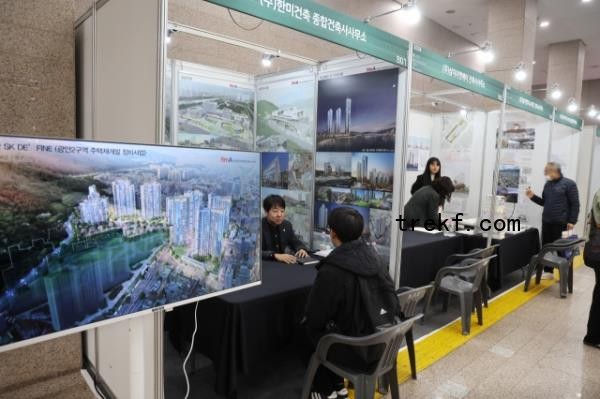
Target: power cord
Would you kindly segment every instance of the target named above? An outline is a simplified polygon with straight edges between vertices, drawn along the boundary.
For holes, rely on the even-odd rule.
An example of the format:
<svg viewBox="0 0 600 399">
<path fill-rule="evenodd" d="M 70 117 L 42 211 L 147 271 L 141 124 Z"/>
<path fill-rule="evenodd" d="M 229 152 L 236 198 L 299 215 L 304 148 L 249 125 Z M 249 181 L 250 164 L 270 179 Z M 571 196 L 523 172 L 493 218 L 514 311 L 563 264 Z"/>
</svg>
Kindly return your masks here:
<svg viewBox="0 0 600 399">
<path fill-rule="evenodd" d="M 240 28 L 246 31 L 252 31 L 257 29 L 263 24 L 264 20 L 261 20 L 255 27 L 251 28 L 247 28 L 238 23 L 234 18 L 232 14 L 231 9 L 228 8 L 228 13 L 233 23 Z"/>
<path fill-rule="evenodd" d="M 195 305 L 194 314 L 194 329 L 191 341 L 190 348 L 184 361 L 182 367 L 186 383 L 186 393 L 184 399 L 188 399 L 190 392 L 190 387 L 189 378 L 187 372 L 186 365 L 193 351 L 194 347 L 194 342 L 197 331 L 198 324 L 197 315 L 197 310 L 199 302 L 198 300 Z"/>
</svg>

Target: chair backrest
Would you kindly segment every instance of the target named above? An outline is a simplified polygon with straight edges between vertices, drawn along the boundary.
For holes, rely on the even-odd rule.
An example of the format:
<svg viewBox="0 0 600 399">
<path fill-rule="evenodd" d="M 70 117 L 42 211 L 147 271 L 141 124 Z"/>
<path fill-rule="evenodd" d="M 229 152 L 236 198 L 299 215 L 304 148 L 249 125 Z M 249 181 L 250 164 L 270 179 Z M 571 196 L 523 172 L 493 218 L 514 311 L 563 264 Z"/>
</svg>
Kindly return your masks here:
<svg viewBox="0 0 600 399">
<path fill-rule="evenodd" d="M 405 335 L 407 331 L 411 329 L 415 321 L 421 318 L 421 314 L 393 325 L 379 327 L 379 331 L 373 334 L 362 337 L 350 337 L 337 334 L 330 334 L 321 338 L 318 344 L 316 352 L 319 357 L 323 360 L 327 359 L 327 354 L 331 346 L 339 344 L 354 347 L 373 347 L 383 345 L 384 347 L 381 356 L 372 375 L 381 375 L 392 369 L 397 359 L 397 355 Z"/>
<path fill-rule="evenodd" d="M 480 259 L 471 258 L 463 260 L 460 265 L 462 269 L 461 272 L 467 272 L 476 271 L 475 275 L 472 281 L 473 287 L 476 288 L 480 287 L 482 281 L 486 274 L 487 269 L 491 259 L 496 257 L 496 255 L 492 255 L 486 258 Z"/>
<path fill-rule="evenodd" d="M 572 250 L 583 245 L 585 243 L 585 239 L 563 239 L 561 238 L 551 243 L 545 244 L 540 252 L 540 254 L 542 257 L 545 253 L 555 251 L 563 251 Z"/>
<path fill-rule="evenodd" d="M 477 248 L 473 249 L 467 253 L 455 254 L 450 255 L 445 261 L 445 267 L 453 264 L 459 263 L 463 260 L 468 259 L 480 259 L 487 258 L 493 255 L 496 251 L 500 244 L 496 244 L 485 248 Z"/>
<path fill-rule="evenodd" d="M 400 306 L 401 311 L 405 319 L 413 317 L 417 315 L 417 307 L 419 303 L 423 300 L 429 303 L 429 301 L 434 289 L 434 285 L 429 285 L 421 287 L 412 289 L 398 294 L 398 298 Z"/>
</svg>

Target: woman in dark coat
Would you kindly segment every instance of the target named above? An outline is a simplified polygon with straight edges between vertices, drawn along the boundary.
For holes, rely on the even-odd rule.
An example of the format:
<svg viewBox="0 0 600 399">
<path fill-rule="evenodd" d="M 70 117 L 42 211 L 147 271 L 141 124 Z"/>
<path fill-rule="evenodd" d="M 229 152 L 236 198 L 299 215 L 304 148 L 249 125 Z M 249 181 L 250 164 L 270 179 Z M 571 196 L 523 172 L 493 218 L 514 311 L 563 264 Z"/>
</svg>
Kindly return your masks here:
<svg viewBox="0 0 600 399">
<path fill-rule="evenodd" d="M 413 194 L 421 188 L 425 186 L 431 185 L 432 181 L 441 178 L 441 163 L 439 159 L 435 157 L 431 157 L 427 162 L 425 170 L 421 175 L 417 176 L 416 180 L 413 184 L 411 188 L 411 195 Z"/>
<path fill-rule="evenodd" d="M 445 202 L 450 200 L 451 195 L 454 191 L 454 185 L 452 181 L 449 177 L 444 176 L 433 181 L 430 185 L 422 187 L 415 193 L 405 205 L 402 217 L 404 220 L 404 228 L 421 227 L 425 227 L 426 221 L 431 220 L 435 221 L 435 224 L 426 224 L 429 226 L 437 226 L 439 229 L 439 207 L 444 205 Z"/>
</svg>

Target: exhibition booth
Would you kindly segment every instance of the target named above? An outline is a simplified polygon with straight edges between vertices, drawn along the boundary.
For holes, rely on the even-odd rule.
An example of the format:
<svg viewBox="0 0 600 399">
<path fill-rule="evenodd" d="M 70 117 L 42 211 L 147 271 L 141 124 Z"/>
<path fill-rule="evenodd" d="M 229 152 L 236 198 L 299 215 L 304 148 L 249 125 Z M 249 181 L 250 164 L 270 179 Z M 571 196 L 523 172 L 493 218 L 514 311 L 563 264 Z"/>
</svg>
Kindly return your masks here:
<svg viewBox="0 0 600 399">
<path fill-rule="evenodd" d="M 541 209 L 523 194 L 528 187 L 540 194 L 544 184 L 543 167 L 550 160 L 562 163 L 564 174 L 580 183 L 583 216 L 587 211 L 594 139 L 582 137 L 582 120 L 443 56 L 310 1 L 156 0 L 112 0 L 95 4 L 77 24 L 78 136 L 89 141 L 46 144 L 88 148 L 90 168 L 87 172 L 103 183 L 90 184 L 77 206 L 86 237 L 83 256 L 96 258 L 85 250 L 104 249 L 105 240 L 87 241 L 104 223 L 122 239 L 142 237 L 145 249 L 119 272 L 116 265 L 106 286 L 98 285 L 99 304 L 79 308 L 67 318 L 57 317 L 69 296 L 48 300 L 50 326 L 4 340 L 2 350 L 85 329 L 86 369 L 118 397 L 160 397 L 163 390 L 163 337 L 165 312 L 169 310 L 168 331 L 180 352 L 196 351 L 211 359 L 216 373 L 216 392 L 231 396 L 238 392 L 238 372 L 246 374 L 259 369 L 264 358 L 289 344 L 317 271 L 311 267 L 295 265 L 284 268 L 270 261 L 260 261 L 260 201 L 269 194 L 279 194 L 286 200 L 286 214 L 299 238 L 316 251 L 331 249 L 326 216 L 340 206 L 351 206 L 365 218 L 364 235 L 388 266 L 397 287 L 430 284 L 448 256 L 497 243 L 500 247 L 489 276 L 491 288 L 504 289 L 507 275 L 524 267 L 540 246 Z M 411 187 L 431 156 L 439 158 L 443 175 L 452 178 L 456 190 L 442 211 L 445 218 L 463 215 L 460 230 L 440 233 L 402 231 L 396 220 L 411 196 Z M 92 149 L 95 141 L 122 154 L 145 154 L 146 158 L 102 166 Z M 521 227 L 482 232 L 481 219 L 518 219 Z M 94 275 L 78 276 L 63 268 L 64 280 L 76 285 Z M 129 175 L 104 170 L 133 169 Z M 149 242 L 160 236 L 168 245 Z"/>
</svg>

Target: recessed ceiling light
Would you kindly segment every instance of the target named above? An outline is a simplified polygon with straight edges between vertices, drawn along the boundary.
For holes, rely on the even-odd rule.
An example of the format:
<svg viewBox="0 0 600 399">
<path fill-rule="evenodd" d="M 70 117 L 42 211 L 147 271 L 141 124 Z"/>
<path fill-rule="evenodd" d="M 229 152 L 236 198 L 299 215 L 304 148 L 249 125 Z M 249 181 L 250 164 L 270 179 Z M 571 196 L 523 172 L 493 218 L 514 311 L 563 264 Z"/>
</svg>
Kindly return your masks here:
<svg viewBox="0 0 600 399">
<path fill-rule="evenodd" d="M 448 9 L 450 10 L 446 10 L 445 13 L 448 14 L 455 14 L 456 10 L 452 9 Z"/>
<path fill-rule="evenodd" d="M 542 28 L 546 28 L 550 26 L 550 21 L 548 20 L 541 20 L 539 24 L 539 27 Z"/>
<path fill-rule="evenodd" d="M 589 3 L 593 1 L 594 0 L 582 0 L 582 3 Z"/>
</svg>

